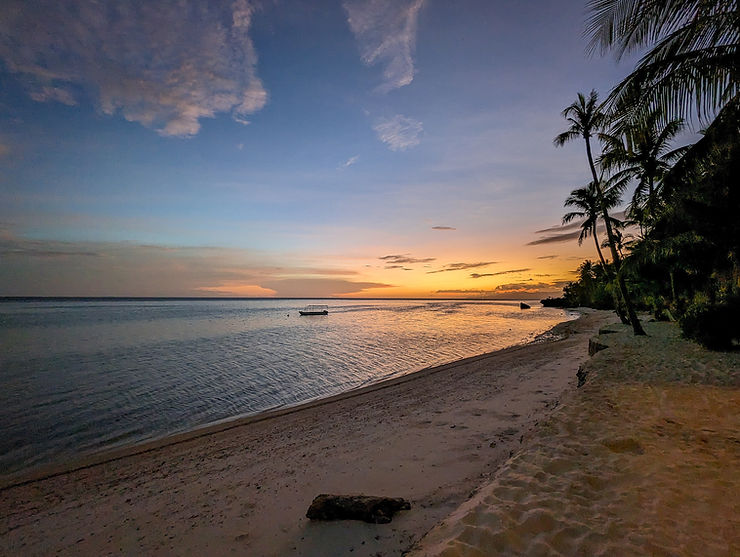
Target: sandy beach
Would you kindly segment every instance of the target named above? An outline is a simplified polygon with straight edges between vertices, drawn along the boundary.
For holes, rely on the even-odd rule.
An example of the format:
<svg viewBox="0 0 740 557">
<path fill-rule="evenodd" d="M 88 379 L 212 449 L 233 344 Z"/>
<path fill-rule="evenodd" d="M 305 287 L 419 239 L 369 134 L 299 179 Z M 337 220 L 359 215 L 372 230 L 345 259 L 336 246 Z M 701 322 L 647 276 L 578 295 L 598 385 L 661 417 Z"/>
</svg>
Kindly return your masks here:
<svg viewBox="0 0 740 557">
<path fill-rule="evenodd" d="M 512 348 L 435 368 L 314 403 L 96 457 L 80 463 L 36 474 L 21 485 L 3 488 L 1 497 L 0 550 L 6 555 L 203 554 L 286 555 L 398 555 L 410 549 L 422 536 L 471 497 L 521 446 L 525 434 L 559 407 L 566 394 L 575 392 L 575 372 L 587 358 L 588 338 L 615 316 L 605 312 L 588 312 L 580 319 L 559 325 L 554 331 L 560 340 Z M 411 501 L 412 509 L 398 514 L 390 525 L 374 525 L 352 521 L 317 523 L 304 518 L 311 500 L 320 493 L 357 493 L 403 497 Z"/>
<path fill-rule="evenodd" d="M 412 554 L 422 556 L 547 555 L 590 555 L 729 556 L 740 554 L 740 352 L 710 352 L 681 338 L 677 324 L 647 322 L 647 337 L 634 337 L 626 326 L 611 325 L 596 340 L 608 349 L 599 352 L 586 364 L 587 382 L 562 409 L 541 423 L 524 442 L 524 449 L 502 466 L 493 480 L 425 537 Z"/>
</svg>

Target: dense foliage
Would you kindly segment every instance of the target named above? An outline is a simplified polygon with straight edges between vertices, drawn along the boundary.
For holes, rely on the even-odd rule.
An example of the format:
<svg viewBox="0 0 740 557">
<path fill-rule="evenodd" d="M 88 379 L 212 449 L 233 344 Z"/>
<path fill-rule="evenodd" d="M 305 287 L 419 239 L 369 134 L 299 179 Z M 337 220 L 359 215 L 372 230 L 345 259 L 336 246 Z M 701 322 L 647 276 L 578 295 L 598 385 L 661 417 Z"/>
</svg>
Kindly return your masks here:
<svg viewBox="0 0 740 557">
<path fill-rule="evenodd" d="M 563 220 L 583 219 L 580 241 L 604 228 L 612 262 L 605 261 L 597 239 L 596 245 L 600 263 L 585 262 L 579 267 L 578 278 L 566 287 L 562 298 L 545 301 L 549 305 L 585 306 L 616 309 L 624 320 L 636 325 L 632 308 L 651 312 L 656 319 L 678 320 L 685 335 L 713 349 L 730 349 L 740 347 L 740 98 L 738 94 L 740 18 L 736 1 L 681 1 L 658 3 L 641 0 L 591 0 L 588 30 L 593 46 L 622 53 L 641 46 L 649 49 L 632 74 L 614 88 L 606 103 L 598 106 L 596 92 L 589 97 L 593 127 L 581 135 L 587 142 L 589 168 L 593 181 L 588 187 L 572 190 L 565 206 L 574 208 Z M 699 141 L 690 146 L 673 146 L 684 125 L 683 119 L 695 116 L 710 122 Z M 609 211 L 620 203 L 623 195 L 629 202 L 626 222 L 618 223 Z M 572 127 L 556 138 L 556 145 L 574 138 L 572 120 L 564 113 Z"/>
</svg>

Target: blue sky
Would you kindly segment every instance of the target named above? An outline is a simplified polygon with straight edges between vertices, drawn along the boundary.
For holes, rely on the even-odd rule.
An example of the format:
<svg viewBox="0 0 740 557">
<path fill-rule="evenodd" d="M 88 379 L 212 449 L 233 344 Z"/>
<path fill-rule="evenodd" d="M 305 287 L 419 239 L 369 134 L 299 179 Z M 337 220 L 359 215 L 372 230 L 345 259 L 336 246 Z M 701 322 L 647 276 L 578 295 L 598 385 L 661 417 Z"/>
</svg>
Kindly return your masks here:
<svg viewBox="0 0 740 557">
<path fill-rule="evenodd" d="M 581 91 L 606 91 L 631 69 L 631 62 L 587 56 L 582 31 L 585 6 L 580 2 L 541 2 L 406 0 L 175 2 L 60 2 L 8 0 L 0 24 L 0 295 L 143 295 L 412 296 L 533 297 L 558 292 L 580 260 L 594 255 L 593 245 L 578 247 L 575 241 L 534 243 L 562 231 L 548 229 L 558 225 L 568 191 L 585 183 L 588 176 L 580 144 L 554 149 L 551 139 L 565 127 L 559 113 Z"/>
</svg>

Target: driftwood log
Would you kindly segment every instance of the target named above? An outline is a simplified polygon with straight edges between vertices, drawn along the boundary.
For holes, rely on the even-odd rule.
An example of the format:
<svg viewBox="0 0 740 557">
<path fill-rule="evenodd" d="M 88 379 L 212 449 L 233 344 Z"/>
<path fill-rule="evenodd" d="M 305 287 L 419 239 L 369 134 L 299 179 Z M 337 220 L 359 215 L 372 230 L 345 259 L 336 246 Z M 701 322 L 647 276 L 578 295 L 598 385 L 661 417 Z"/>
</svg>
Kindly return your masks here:
<svg viewBox="0 0 740 557">
<path fill-rule="evenodd" d="M 314 499 L 309 508 L 306 515 L 310 520 L 360 520 L 371 523 L 382 524 L 391 522 L 393 515 L 400 510 L 408 510 L 411 506 L 407 500 L 400 498 L 381 497 L 361 495 L 339 495 L 321 494 Z"/>
</svg>

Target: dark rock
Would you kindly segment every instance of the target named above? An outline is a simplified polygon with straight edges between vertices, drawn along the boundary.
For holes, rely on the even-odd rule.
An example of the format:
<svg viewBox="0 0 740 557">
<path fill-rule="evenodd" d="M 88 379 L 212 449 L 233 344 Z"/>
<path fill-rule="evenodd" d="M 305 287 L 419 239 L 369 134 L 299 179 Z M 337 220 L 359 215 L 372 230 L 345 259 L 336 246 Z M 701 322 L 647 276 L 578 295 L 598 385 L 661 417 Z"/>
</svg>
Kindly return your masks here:
<svg viewBox="0 0 740 557">
<path fill-rule="evenodd" d="M 391 522 L 393 515 L 400 510 L 407 510 L 412 507 L 406 499 L 358 495 L 339 495 L 321 494 L 314 499 L 309 508 L 306 515 L 310 520 L 360 520 L 371 523 L 382 524 Z"/>
<path fill-rule="evenodd" d="M 578 381 L 577 387 L 579 388 L 584 385 L 588 374 L 588 372 L 582 367 L 584 366 L 579 366 L 579 368 L 576 374 Z"/>
<path fill-rule="evenodd" d="M 520 302 L 520 309 L 531 309 L 531 306 L 523 302 Z"/>
<path fill-rule="evenodd" d="M 600 351 L 608 348 L 608 345 L 605 345 L 595 338 L 589 339 L 588 352 L 589 356 L 593 356 L 595 354 Z"/>
</svg>

